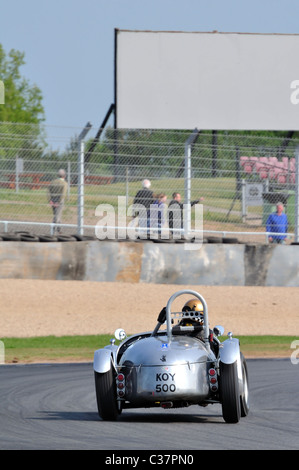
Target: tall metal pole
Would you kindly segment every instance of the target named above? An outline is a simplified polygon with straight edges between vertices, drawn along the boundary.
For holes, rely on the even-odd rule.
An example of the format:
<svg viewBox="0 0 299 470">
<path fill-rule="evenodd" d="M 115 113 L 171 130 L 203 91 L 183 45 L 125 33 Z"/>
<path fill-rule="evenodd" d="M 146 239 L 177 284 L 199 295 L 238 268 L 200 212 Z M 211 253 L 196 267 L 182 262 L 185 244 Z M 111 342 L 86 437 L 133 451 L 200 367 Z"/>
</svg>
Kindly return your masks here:
<svg viewBox="0 0 299 470">
<path fill-rule="evenodd" d="M 78 162 L 78 216 L 77 231 L 78 235 L 83 235 L 84 233 L 83 227 L 84 223 L 84 141 L 81 140 L 79 143 Z"/>
<path fill-rule="evenodd" d="M 78 189 L 78 197 L 77 208 L 78 214 L 77 231 L 78 235 L 83 235 L 84 229 L 83 230 L 84 220 L 84 156 L 84 144 L 83 140 L 89 131 L 92 126 L 89 122 L 87 124 L 80 134 L 78 138 L 78 181 L 77 185 Z"/>
<path fill-rule="evenodd" d="M 196 140 L 200 132 L 196 127 L 185 143 L 185 159 L 184 174 L 185 182 L 184 205 L 184 234 L 187 239 L 191 229 L 191 161 L 192 145 Z"/>
<path fill-rule="evenodd" d="M 299 241 L 299 146 L 296 147 L 295 156 L 296 163 L 295 190 L 295 239 L 294 241 L 298 243 Z"/>
<path fill-rule="evenodd" d="M 185 180 L 185 184 L 184 205 L 185 203 L 184 212 L 184 232 L 186 239 L 191 228 L 191 146 L 188 142 L 185 149 L 185 170 L 184 174 Z"/>
</svg>

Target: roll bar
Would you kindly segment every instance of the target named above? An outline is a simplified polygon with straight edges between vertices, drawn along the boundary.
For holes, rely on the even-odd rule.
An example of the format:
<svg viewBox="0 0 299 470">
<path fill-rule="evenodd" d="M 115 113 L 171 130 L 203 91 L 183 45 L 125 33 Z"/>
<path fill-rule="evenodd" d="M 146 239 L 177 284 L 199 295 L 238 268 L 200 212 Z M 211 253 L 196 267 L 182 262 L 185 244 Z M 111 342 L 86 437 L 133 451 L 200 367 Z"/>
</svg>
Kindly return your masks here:
<svg viewBox="0 0 299 470">
<path fill-rule="evenodd" d="M 209 349 L 209 332 L 208 309 L 207 304 L 202 295 L 193 290 L 185 289 L 177 292 L 172 295 L 169 299 L 166 306 L 166 313 L 167 331 L 167 335 L 169 340 L 171 339 L 172 333 L 171 335 L 172 330 L 171 315 L 171 306 L 174 300 L 178 297 L 182 295 L 189 294 L 195 296 L 199 300 L 200 300 L 203 306 L 204 326 L 204 342 Z"/>
</svg>

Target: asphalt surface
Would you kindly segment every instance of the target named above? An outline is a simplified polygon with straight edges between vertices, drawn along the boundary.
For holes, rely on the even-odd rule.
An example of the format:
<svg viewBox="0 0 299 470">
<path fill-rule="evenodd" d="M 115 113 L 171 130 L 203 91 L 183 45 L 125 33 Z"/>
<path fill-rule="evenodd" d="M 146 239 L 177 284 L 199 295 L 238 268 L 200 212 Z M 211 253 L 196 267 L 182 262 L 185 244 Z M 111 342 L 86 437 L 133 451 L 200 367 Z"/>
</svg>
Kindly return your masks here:
<svg viewBox="0 0 299 470">
<path fill-rule="evenodd" d="M 104 422 L 98 417 L 95 395 L 93 369 L 92 364 L 60 364 L 4 365 L 0 366 L 0 450 L 20 450 L 55 449 L 68 450 L 72 449 L 114 451 L 121 455 L 121 451 L 126 451 L 147 450 L 157 454 L 163 451 L 186 451 L 190 453 L 200 450 L 215 449 L 232 449 L 249 450 L 280 449 L 299 449 L 299 395 L 298 391 L 299 365 L 292 364 L 291 359 L 269 359 L 265 360 L 247 360 L 249 374 L 250 402 L 251 409 L 249 415 L 237 424 L 226 424 L 221 416 L 221 406 L 217 404 L 206 407 L 192 406 L 188 408 L 167 410 L 157 409 L 144 409 L 124 410 L 116 422 Z"/>
</svg>

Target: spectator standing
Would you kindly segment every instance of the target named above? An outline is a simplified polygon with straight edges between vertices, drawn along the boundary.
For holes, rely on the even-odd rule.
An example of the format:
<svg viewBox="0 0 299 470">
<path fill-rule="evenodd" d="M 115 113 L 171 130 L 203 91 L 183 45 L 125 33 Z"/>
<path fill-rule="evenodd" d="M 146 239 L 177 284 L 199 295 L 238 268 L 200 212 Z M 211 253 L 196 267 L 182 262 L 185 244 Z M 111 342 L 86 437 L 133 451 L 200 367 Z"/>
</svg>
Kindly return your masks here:
<svg viewBox="0 0 299 470">
<path fill-rule="evenodd" d="M 168 220 L 169 228 L 172 233 L 177 235 L 182 233 L 183 225 L 184 227 L 183 220 L 183 210 L 184 206 L 181 200 L 181 194 L 175 191 L 172 195 L 172 199 L 169 204 L 168 209 Z M 196 204 L 203 200 L 202 196 L 201 198 L 197 200 L 191 201 L 191 207 Z"/>
<path fill-rule="evenodd" d="M 161 193 L 157 195 L 156 199 L 152 205 L 151 204 L 150 213 L 150 228 L 155 232 L 157 231 L 160 236 L 163 225 L 165 224 L 165 214 L 167 207 L 166 203 L 167 197 L 165 193 Z"/>
<path fill-rule="evenodd" d="M 278 202 L 276 206 L 276 212 L 271 213 L 268 217 L 266 225 L 266 231 L 271 235 L 268 235 L 268 239 L 270 243 L 285 244 L 286 236 L 288 229 L 288 220 L 287 216 L 284 212 L 284 207 L 282 202 Z"/>
<path fill-rule="evenodd" d="M 147 233 L 150 223 L 150 207 L 152 203 L 153 205 L 154 199 L 152 190 L 150 190 L 151 184 L 150 180 L 146 179 L 142 183 L 142 188 L 137 192 L 133 201 L 133 205 L 134 217 L 139 216 L 139 226 L 142 232 Z"/>
<path fill-rule="evenodd" d="M 67 193 L 68 184 L 65 179 L 66 175 L 65 171 L 61 168 L 58 172 L 58 178 L 54 180 L 50 183 L 48 197 L 50 206 L 52 207 L 53 215 L 53 224 L 55 224 L 54 229 L 54 234 L 57 229 L 58 234 L 62 231 L 59 225 L 57 228 L 56 224 L 61 224 L 61 218 L 65 200 Z"/>
</svg>

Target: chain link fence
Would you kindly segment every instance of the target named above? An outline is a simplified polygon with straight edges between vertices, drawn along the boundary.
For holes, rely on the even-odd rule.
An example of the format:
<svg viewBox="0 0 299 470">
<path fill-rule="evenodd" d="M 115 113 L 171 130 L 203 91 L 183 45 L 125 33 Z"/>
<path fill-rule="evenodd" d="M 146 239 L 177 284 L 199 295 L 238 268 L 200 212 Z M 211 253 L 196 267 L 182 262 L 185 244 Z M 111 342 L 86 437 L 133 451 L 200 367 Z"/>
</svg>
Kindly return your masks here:
<svg viewBox="0 0 299 470">
<path fill-rule="evenodd" d="M 135 223 L 131 204 L 145 177 L 151 181 L 151 188 L 156 195 L 164 193 L 169 204 L 174 192 L 181 193 L 183 202 L 188 197 L 191 201 L 198 200 L 203 209 L 203 225 L 204 237 L 209 237 L 209 241 L 236 239 L 243 242 L 266 242 L 266 221 L 278 201 L 283 201 L 289 221 L 288 244 L 292 241 L 296 221 L 295 152 L 299 142 L 293 135 L 280 132 L 267 137 L 262 133 L 198 132 L 192 143 L 186 148 L 193 131 L 124 130 L 104 129 L 100 136 L 98 129 L 89 128 L 84 140 L 80 140 L 81 129 L 59 128 L 7 123 L 0 123 L 0 232 L 5 233 L 27 232 L 40 236 L 53 235 L 53 210 L 49 203 L 48 193 L 51 182 L 56 178 L 59 169 L 65 169 L 68 188 L 61 221 L 63 234 L 95 236 L 97 226 L 112 223 L 104 215 L 110 209 L 115 216 L 113 225 L 118 226 L 120 201 L 125 204 L 125 225 Z M 191 207 L 191 227 L 194 227 L 195 210 Z M 186 159 L 189 153 L 191 165 L 186 173 Z"/>
</svg>

